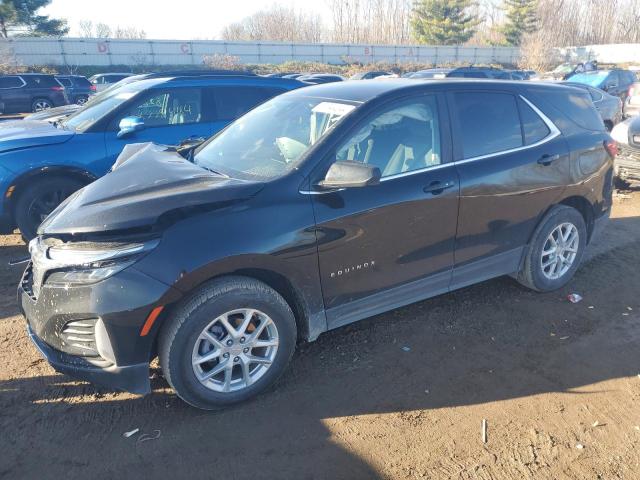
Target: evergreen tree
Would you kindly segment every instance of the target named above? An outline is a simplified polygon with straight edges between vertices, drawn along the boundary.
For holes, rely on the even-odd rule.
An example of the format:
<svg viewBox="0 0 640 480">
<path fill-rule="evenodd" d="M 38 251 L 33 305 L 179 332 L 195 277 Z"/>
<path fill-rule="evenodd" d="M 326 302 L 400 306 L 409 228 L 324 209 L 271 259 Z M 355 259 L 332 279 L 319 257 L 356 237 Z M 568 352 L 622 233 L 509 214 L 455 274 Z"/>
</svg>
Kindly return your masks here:
<svg viewBox="0 0 640 480">
<path fill-rule="evenodd" d="M 45 15 L 38 15 L 37 11 L 51 3 L 51 0 L 0 0 L 0 37 L 6 38 L 12 35 L 51 36 L 61 36 L 67 33 L 69 29 L 66 24 L 66 20 L 53 19 Z"/>
<path fill-rule="evenodd" d="M 518 46 L 521 44 L 524 33 L 532 33 L 536 31 L 538 27 L 538 19 L 537 12 L 538 0 L 504 0 L 504 5 L 506 12 L 506 22 L 502 29 L 504 35 L 507 43 L 511 45 Z"/>
<path fill-rule="evenodd" d="M 480 20 L 468 10 L 475 4 L 472 0 L 415 0 L 411 21 L 412 34 L 419 43 L 438 45 L 456 45 L 466 43 L 474 34 Z"/>
</svg>

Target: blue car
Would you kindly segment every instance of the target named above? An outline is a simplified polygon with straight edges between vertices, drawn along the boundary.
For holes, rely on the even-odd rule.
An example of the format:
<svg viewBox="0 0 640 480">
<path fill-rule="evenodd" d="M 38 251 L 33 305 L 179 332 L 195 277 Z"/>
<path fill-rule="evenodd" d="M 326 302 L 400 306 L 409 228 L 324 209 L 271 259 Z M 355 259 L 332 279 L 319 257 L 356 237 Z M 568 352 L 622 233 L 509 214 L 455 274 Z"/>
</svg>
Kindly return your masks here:
<svg viewBox="0 0 640 480">
<path fill-rule="evenodd" d="M 209 137 L 258 104 L 281 93 L 304 86 L 296 80 L 245 75 L 216 74 L 197 76 L 179 76 L 146 79 L 124 85 L 65 119 L 54 123 L 39 121 L 17 121 L 0 123 L 0 233 L 8 233 L 18 227 L 26 240 L 33 238 L 41 221 L 70 194 L 108 172 L 126 144 L 148 142 L 175 145 L 191 137 Z"/>
</svg>

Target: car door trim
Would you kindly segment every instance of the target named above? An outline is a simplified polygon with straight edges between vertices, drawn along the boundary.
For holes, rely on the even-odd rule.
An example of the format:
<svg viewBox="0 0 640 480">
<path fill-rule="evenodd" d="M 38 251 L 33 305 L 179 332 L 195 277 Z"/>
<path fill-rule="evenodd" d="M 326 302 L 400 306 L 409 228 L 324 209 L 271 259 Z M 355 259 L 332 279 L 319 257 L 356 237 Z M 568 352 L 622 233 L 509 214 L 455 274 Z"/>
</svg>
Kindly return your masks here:
<svg viewBox="0 0 640 480">
<path fill-rule="evenodd" d="M 455 161 L 453 162 L 455 165 L 468 163 L 493 157 L 503 155 L 514 153 L 525 150 L 538 147 L 548 142 L 562 134 L 556 125 L 534 104 L 522 95 L 518 95 L 543 121 L 550 131 L 548 135 L 539 141 L 529 145 L 525 145 L 515 148 L 477 156 Z"/>
</svg>

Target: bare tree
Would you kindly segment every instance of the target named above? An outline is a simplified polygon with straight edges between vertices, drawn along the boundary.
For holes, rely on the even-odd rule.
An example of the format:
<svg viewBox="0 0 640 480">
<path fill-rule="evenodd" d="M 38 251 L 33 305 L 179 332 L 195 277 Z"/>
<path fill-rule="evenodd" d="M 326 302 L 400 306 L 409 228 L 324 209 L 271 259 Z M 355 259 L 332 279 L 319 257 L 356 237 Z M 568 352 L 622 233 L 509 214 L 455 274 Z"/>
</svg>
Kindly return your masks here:
<svg viewBox="0 0 640 480">
<path fill-rule="evenodd" d="M 90 38 L 94 37 L 93 21 L 89 20 L 81 20 L 79 23 L 80 36 L 84 38 Z"/>
<path fill-rule="evenodd" d="M 113 32 L 113 38 L 120 39 L 145 39 L 147 35 L 143 29 L 138 29 L 132 26 L 120 27 L 122 26 L 117 26 Z"/>
<path fill-rule="evenodd" d="M 98 38 L 107 38 L 111 37 L 111 29 L 107 24 L 103 23 L 97 23 L 95 27 L 95 37 Z"/>
</svg>

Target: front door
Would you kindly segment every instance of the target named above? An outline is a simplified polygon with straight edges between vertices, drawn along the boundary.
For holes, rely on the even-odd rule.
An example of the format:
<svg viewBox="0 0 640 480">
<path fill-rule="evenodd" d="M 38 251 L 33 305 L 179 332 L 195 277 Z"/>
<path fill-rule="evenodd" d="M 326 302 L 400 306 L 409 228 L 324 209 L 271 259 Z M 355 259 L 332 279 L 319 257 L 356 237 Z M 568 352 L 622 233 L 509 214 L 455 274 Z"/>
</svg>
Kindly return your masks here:
<svg viewBox="0 0 640 480">
<path fill-rule="evenodd" d="M 312 197 L 316 217 L 319 261 L 324 299 L 330 329 L 447 290 L 451 276 L 458 207 L 458 181 L 455 168 L 450 162 L 450 144 L 444 105 L 436 94 L 398 102 L 369 118 L 337 149 L 333 158 L 367 163 L 380 169 L 383 176 L 379 185 L 351 188 L 330 192 L 315 191 Z M 324 176 L 327 165 L 311 180 L 316 182 Z"/>
</svg>

